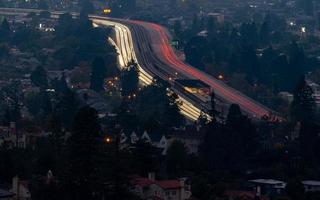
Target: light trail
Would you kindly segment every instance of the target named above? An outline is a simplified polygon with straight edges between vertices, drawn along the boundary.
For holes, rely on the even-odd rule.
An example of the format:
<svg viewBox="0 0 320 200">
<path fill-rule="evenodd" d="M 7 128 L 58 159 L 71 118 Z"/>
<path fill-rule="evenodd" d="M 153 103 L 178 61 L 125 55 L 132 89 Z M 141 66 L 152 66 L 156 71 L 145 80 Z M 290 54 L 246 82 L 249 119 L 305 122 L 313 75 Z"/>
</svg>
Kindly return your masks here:
<svg viewBox="0 0 320 200">
<path fill-rule="evenodd" d="M 168 38 L 166 31 L 162 26 L 156 24 L 138 21 L 133 21 L 131 22 L 144 27 L 152 37 L 152 40 L 156 41 L 156 47 L 159 47 L 160 51 L 158 51 L 161 55 L 162 59 L 170 66 L 179 71 L 196 79 L 201 80 L 212 87 L 215 91 L 216 95 L 222 98 L 231 103 L 235 103 L 239 104 L 241 108 L 256 117 L 261 117 L 270 114 L 271 110 L 237 91 L 231 88 L 220 81 L 217 80 L 213 77 L 185 63 L 178 58 L 177 57 L 170 44 Z"/>
</svg>

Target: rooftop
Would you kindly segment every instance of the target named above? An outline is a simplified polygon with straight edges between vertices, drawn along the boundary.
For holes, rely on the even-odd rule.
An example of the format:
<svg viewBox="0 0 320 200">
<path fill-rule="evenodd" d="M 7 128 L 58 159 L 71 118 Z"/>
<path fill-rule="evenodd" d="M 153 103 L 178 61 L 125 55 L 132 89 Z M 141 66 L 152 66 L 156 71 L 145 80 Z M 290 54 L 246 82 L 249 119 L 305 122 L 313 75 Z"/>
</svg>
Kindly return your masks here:
<svg viewBox="0 0 320 200">
<path fill-rule="evenodd" d="M 273 179 L 255 179 L 253 180 L 249 180 L 249 182 L 251 182 L 261 184 L 277 185 L 284 185 L 285 183 L 285 182 Z"/>
<path fill-rule="evenodd" d="M 320 186 L 320 181 L 312 180 L 306 180 L 301 182 L 305 185 L 316 186 Z"/>
</svg>

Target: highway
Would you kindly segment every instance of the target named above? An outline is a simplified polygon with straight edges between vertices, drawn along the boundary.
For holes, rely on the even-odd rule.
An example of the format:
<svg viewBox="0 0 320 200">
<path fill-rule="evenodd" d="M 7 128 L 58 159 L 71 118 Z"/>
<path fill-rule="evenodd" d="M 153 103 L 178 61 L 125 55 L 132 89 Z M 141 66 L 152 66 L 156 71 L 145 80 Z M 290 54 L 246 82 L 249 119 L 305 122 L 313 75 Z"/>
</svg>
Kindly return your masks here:
<svg viewBox="0 0 320 200">
<path fill-rule="evenodd" d="M 117 48 L 119 65 L 121 68 L 126 67 L 128 63 L 132 60 L 138 64 L 139 72 L 139 78 L 143 84 L 147 85 L 152 83 L 154 78 L 160 78 L 170 83 L 174 92 L 178 94 L 179 98 L 179 106 L 182 113 L 190 119 L 195 120 L 199 117 L 201 110 L 208 110 L 207 98 L 200 95 L 191 94 L 184 90 L 176 86 L 175 79 L 198 79 L 207 84 L 213 89 L 216 95 L 217 99 L 228 104 L 234 103 L 238 104 L 245 113 L 254 118 L 259 119 L 263 116 L 274 112 L 270 109 L 223 83 L 212 76 L 201 71 L 194 67 L 189 65 L 178 58 L 170 44 L 170 36 L 165 28 L 157 24 L 139 21 L 119 19 L 110 18 L 101 16 L 91 15 L 90 17 L 95 26 L 109 26 L 113 27 L 115 33 L 113 38 L 107 40 Z M 30 10 L 18 9 L 9 9 L 3 10 L 1 7 L 0 12 L 4 12 L 13 13 L 18 12 L 22 13 L 31 12 Z M 63 12 L 50 12 L 54 15 L 58 15 Z M 31 10 L 34 12 L 41 12 L 38 10 Z"/>
</svg>

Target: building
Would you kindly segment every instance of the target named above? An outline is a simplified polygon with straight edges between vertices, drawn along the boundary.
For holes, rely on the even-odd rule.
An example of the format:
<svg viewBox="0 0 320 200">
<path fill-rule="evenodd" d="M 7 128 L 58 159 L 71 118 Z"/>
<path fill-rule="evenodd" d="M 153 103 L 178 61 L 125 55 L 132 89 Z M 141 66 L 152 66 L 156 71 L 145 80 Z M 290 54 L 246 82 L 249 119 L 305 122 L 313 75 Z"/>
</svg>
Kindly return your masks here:
<svg viewBox="0 0 320 200">
<path fill-rule="evenodd" d="M 284 194 L 283 193 L 285 189 L 286 183 L 282 181 L 271 179 L 257 179 L 253 180 L 249 180 L 249 182 L 251 186 L 256 193 L 257 196 L 259 197 L 263 195 L 270 197 L 270 198 L 278 196 L 282 194 Z"/>
<path fill-rule="evenodd" d="M 131 132 L 129 131 L 125 132 L 122 132 L 120 136 L 120 140 L 121 148 L 128 148 L 132 147 L 139 141 L 143 141 L 150 144 L 154 147 L 160 149 L 162 155 L 166 155 L 166 154 L 168 147 L 168 140 L 165 134 L 157 133 L 150 134 L 146 131 L 144 131 L 141 133 L 134 131 Z"/>
<path fill-rule="evenodd" d="M 140 177 L 134 177 L 131 181 L 132 186 L 132 191 L 136 194 L 143 199 L 154 200 L 185 200 L 190 199 L 191 195 L 191 187 L 188 179 L 185 178 L 169 180 L 155 180 L 155 176 L 154 173 L 149 173 L 148 178 Z"/>
<path fill-rule="evenodd" d="M 304 180 L 306 181 L 302 181 L 303 186 L 304 185 L 306 193 L 307 192 L 319 192 L 320 190 L 320 181 L 310 180 Z"/>
<path fill-rule="evenodd" d="M 208 17 L 214 19 L 215 22 L 220 23 L 224 23 L 225 18 L 224 14 L 220 13 L 211 12 L 207 14 Z"/>
</svg>

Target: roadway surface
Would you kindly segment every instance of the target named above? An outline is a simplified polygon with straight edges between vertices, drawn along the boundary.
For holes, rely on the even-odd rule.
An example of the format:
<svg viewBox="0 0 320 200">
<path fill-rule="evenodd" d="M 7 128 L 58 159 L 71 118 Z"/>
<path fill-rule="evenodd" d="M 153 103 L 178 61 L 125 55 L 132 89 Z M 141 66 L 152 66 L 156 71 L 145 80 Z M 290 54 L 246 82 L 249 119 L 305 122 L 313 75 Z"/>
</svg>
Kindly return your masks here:
<svg viewBox="0 0 320 200">
<path fill-rule="evenodd" d="M 112 26 L 115 30 L 115 34 L 113 38 L 108 38 L 108 41 L 114 45 L 118 52 L 118 59 L 120 67 L 124 67 L 132 60 L 138 63 L 140 80 L 146 85 L 151 84 L 154 78 L 160 78 L 169 82 L 173 87 L 174 92 L 178 94 L 180 102 L 179 106 L 183 114 L 189 118 L 195 120 L 199 117 L 201 110 L 208 110 L 207 98 L 200 95 L 191 94 L 176 86 L 174 80 L 177 79 L 198 79 L 209 85 L 214 91 L 218 99 L 223 101 L 228 104 L 235 103 L 239 105 L 243 111 L 252 117 L 259 118 L 274 112 L 270 109 L 230 87 L 213 77 L 187 64 L 178 58 L 170 44 L 170 36 L 165 28 L 157 24 L 139 21 L 130 20 L 116 19 L 92 15 L 90 17 L 93 21 L 94 25 Z M 41 12 L 38 10 L 12 9 L 0 8 L 0 13 L 7 12 L 11 14 L 19 12 L 24 14 L 32 11 Z M 51 12 L 52 15 L 58 15 L 63 12 Z"/>
<path fill-rule="evenodd" d="M 229 104 L 234 103 L 239 104 L 242 110 L 253 117 L 260 118 L 274 112 L 270 109 L 266 107 L 236 90 L 228 86 L 224 83 L 210 75 L 197 69 L 196 68 L 185 63 L 178 58 L 170 44 L 169 35 L 165 28 L 157 24 L 139 21 L 127 21 L 121 20 L 119 21 L 129 27 L 132 33 L 132 36 L 136 42 L 136 51 L 139 55 L 138 61 L 142 61 L 147 69 L 153 72 L 163 79 L 171 82 L 178 78 L 183 78 L 198 79 L 209 85 L 215 92 L 216 96 Z M 190 101 L 197 104 L 196 107 L 203 108 L 204 99 L 200 98 L 195 101 L 194 98 Z"/>
</svg>

